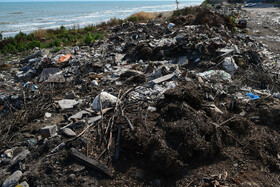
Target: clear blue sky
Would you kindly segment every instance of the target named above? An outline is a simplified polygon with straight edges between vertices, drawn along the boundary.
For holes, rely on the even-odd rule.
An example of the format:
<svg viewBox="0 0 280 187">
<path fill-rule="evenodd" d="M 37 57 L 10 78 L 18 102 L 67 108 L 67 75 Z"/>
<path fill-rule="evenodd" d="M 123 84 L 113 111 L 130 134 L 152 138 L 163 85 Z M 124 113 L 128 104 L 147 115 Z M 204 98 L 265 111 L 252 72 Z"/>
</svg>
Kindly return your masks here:
<svg viewBox="0 0 280 187">
<path fill-rule="evenodd" d="M 171 0 L 0 0 L 0 2 L 52 2 L 67 1 L 173 1 Z"/>
</svg>

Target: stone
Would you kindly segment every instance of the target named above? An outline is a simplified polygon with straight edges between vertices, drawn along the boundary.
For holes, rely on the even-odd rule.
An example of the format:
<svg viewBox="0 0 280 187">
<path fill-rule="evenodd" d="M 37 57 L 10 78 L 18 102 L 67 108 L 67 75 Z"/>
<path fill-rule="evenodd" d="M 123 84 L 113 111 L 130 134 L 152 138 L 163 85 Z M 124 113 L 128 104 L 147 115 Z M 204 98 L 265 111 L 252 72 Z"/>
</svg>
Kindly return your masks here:
<svg viewBox="0 0 280 187">
<path fill-rule="evenodd" d="M 2 187 L 13 187 L 17 185 L 23 174 L 22 173 L 20 170 L 18 170 L 16 171 L 3 182 Z"/>
<path fill-rule="evenodd" d="M 75 100 L 71 99 L 63 99 L 59 101 L 58 102 L 58 103 L 61 108 L 61 109 L 65 110 L 63 109 L 71 109 L 75 107 L 73 106 L 76 106 L 79 102 Z"/>
<path fill-rule="evenodd" d="M 73 99 L 77 98 L 77 97 L 74 92 L 75 91 L 71 91 L 66 93 L 64 98 L 67 99 L 73 100 Z"/>
<path fill-rule="evenodd" d="M 64 128 L 60 130 L 62 132 L 60 133 L 67 137 L 75 137 L 76 135 L 76 133 L 72 130 L 69 128 Z"/>
<path fill-rule="evenodd" d="M 52 116 L 51 113 L 46 112 L 45 114 L 45 118 L 50 118 Z"/>
<path fill-rule="evenodd" d="M 97 111 L 100 111 L 101 108 L 100 103 L 100 99 L 102 104 L 102 109 L 106 108 L 115 104 L 117 100 L 117 97 L 114 96 L 106 92 L 102 92 L 97 96 L 96 96 L 92 104 L 92 108 Z"/>
<path fill-rule="evenodd" d="M 95 80 L 94 80 L 90 83 L 94 86 L 98 86 L 98 82 Z"/>
<path fill-rule="evenodd" d="M 156 107 L 152 107 L 150 106 L 146 109 L 151 112 L 154 112 L 158 109 Z"/>
<path fill-rule="evenodd" d="M 69 175 L 67 180 L 70 182 L 74 181 L 76 176 L 75 174 L 71 174 Z"/>
<path fill-rule="evenodd" d="M 224 66 L 225 71 L 231 75 L 232 75 L 238 70 L 238 66 L 236 65 L 235 60 L 231 57 L 226 57 L 223 63 L 223 68 Z"/>
<path fill-rule="evenodd" d="M 91 113 L 85 110 L 83 110 L 69 117 L 68 120 L 75 119 L 82 119 L 84 115 L 90 115 Z"/>
<path fill-rule="evenodd" d="M 179 66 L 187 66 L 188 65 L 188 61 L 187 56 L 183 56 L 179 58 L 178 63 Z"/>
<path fill-rule="evenodd" d="M 20 185 L 20 187 L 29 187 L 29 184 L 25 181 L 24 181 L 18 185 Z"/>
<path fill-rule="evenodd" d="M 50 76 L 51 75 L 55 74 L 61 70 L 58 68 L 44 68 L 40 76 L 39 82 L 42 82 L 48 80 Z"/>
<path fill-rule="evenodd" d="M 46 126 L 40 129 L 40 133 L 43 138 L 47 138 L 55 136 L 57 132 L 57 125 L 48 125 L 50 126 Z"/>
</svg>

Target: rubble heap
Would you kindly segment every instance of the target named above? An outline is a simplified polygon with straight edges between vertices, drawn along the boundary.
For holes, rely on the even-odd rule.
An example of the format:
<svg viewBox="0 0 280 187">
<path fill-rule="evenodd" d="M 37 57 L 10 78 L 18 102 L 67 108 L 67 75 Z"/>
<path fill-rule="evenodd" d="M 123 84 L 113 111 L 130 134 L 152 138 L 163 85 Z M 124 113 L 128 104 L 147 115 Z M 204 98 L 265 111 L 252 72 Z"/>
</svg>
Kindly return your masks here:
<svg viewBox="0 0 280 187">
<path fill-rule="evenodd" d="M 166 23 L 159 21 L 150 21 L 146 23 L 136 23 L 128 22 L 111 28 L 106 39 L 94 43 L 90 46 L 65 48 L 57 53 L 51 53 L 47 50 L 34 50 L 32 54 L 18 61 L 6 61 L 0 74 L 0 114 L 1 120 L 0 131 L 1 135 L 0 182 L 3 186 L 71 185 L 111 186 L 137 185 L 152 186 L 263 186 L 279 184 L 280 159 L 279 130 L 280 113 L 279 74 L 279 61 L 268 48 L 245 34 L 241 35 L 230 31 L 226 26 L 220 24 L 210 25 L 201 23 L 197 25 Z M 220 15 L 211 10 L 211 15 L 219 19 Z"/>
</svg>

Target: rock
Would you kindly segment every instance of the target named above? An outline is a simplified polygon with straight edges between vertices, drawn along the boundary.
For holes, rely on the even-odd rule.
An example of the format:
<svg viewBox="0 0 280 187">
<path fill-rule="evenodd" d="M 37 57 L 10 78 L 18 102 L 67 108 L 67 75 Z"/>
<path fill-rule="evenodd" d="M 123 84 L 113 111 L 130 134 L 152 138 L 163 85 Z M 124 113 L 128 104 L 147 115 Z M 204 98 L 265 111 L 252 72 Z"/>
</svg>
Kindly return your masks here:
<svg viewBox="0 0 280 187">
<path fill-rule="evenodd" d="M 63 99 L 59 101 L 58 102 L 58 103 L 61 108 L 61 109 L 65 110 L 63 109 L 71 109 L 75 107 L 73 106 L 76 106 L 79 102 L 75 100 L 71 99 Z"/>
<path fill-rule="evenodd" d="M 175 24 L 174 23 L 170 23 L 169 22 L 168 27 L 175 27 Z"/>
<path fill-rule="evenodd" d="M 178 61 L 178 65 L 181 66 L 187 66 L 188 65 L 188 61 L 187 56 L 182 56 L 184 57 L 180 57 Z"/>
<path fill-rule="evenodd" d="M 45 118 L 50 118 L 52 116 L 51 113 L 46 112 L 45 114 Z"/>
<path fill-rule="evenodd" d="M 3 182 L 2 187 L 13 187 L 17 185 L 22 176 L 22 172 L 19 170 L 16 171 Z"/>
<path fill-rule="evenodd" d="M 64 128 L 60 130 L 62 132 L 60 133 L 67 137 L 75 137 L 76 135 L 76 133 L 72 130 L 69 128 Z"/>
<path fill-rule="evenodd" d="M 156 107 L 152 107 L 150 106 L 146 109 L 151 112 L 154 112 L 158 109 Z"/>
<path fill-rule="evenodd" d="M 75 91 L 71 91 L 66 93 L 64 98 L 67 99 L 73 100 L 73 99 L 77 98 L 77 97 L 74 92 Z"/>
<path fill-rule="evenodd" d="M 29 184 L 25 181 L 24 181 L 18 185 L 20 186 L 18 187 L 29 187 Z"/>
<path fill-rule="evenodd" d="M 126 80 L 126 79 L 140 74 L 143 73 L 135 70 L 129 70 L 127 71 L 126 71 L 120 75 L 120 79 L 122 80 Z"/>
<path fill-rule="evenodd" d="M 238 66 L 236 65 L 235 60 L 231 57 L 226 57 L 223 63 L 223 66 L 226 72 L 232 75 L 238 70 Z"/>
<path fill-rule="evenodd" d="M 143 47 L 140 51 L 140 57 L 143 59 L 148 59 L 152 57 L 153 52 L 152 48 L 148 47 Z"/>
<path fill-rule="evenodd" d="M 98 86 L 98 82 L 95 80 L 94 79 L 91 83 L 92 85 L 97 86 Z"/>
<path fill-rule="evenodd" d="M 11 166 L 13 166 L 19 163 L 20 161 L 21 163 L 24 159 L 25 161 L 25 159 L 28 155 L 29 153 L 30 155 L 30 151 L 27 149 L 26 149 L 21 152 L 16 156 L 14 158 L 12 162 Z"/>
<path fill-rule="evenodd" d="M 55 74 L 61 70 L 58 68 L 44 68 L 40 76 L 40 78 L 39 82 L 45 81 L 48 80 L 51 75 Z"/>
<path fill-rule="evenodd" d="M 46 126 L 40 129 L 40 133 L 43 138 L 47 138 L 55 136 L 57 132 L 57 125 L 48 125 L 50 126 Z"/>
<path fill-rule="evenodd" d="M 74 174 L 70 174 L 67 179 L 69 182 L 73 182 L 75 179 L 76 175 Z"/>
<path fill-rule="evenodd" d="M 103 109 L 113 105 L 116 103 L 117 99 L 118 98 L 106 92 L 102 92 L 97 96 L 96 96 L 92 104 L 92 108 L 97 111 L 100 111 L 101 107 L 100 105 L 100 101 L 101 99 L 102 107 Z"/>
<path fill-rule="evenodd" d="M 82 119 L 84 115 L 90 115 L 91 113 L 85 110 L 83 110 L 69 117 L 68 120 L 75 119 Z"/>
</svg>

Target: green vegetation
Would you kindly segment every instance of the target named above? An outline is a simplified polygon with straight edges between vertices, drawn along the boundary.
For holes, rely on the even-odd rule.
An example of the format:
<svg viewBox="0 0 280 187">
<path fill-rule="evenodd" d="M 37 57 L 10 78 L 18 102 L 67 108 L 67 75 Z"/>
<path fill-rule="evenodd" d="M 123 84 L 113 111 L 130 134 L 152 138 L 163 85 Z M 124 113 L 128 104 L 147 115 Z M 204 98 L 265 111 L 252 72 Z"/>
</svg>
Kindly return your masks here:
<svg viewBox="0 0 280 187">
<path fill-rule="evenodd" d="M 133 22 L 139 22 L 139 18 L 136 16 L 131 16 L 126 20 Z"/>
<path fill-rule="evenodd" d="M 0 42 L 3 38 L 3 36 L 1 32 L 0 35 Z"/>
<path fill-rule="evenodd" d="M 89 25 L 84 28 L 80 28 L 76 25 L 72 27 L 74 28 L 68 29 L 62 26 L 58 29 L 40 30 L 35 31 L 30 34 L 26 34 L 21 32 L 14 37 L 10 37 L 2 39 L 2 35 L 0 32 L 0 52 L 5 54 L 10 53 L 12 54 L 17 53 L 28 53 L 28 51 L 36 47 L 43 48 L 52 48 L 52 52 L 57 52 L 61 50 L 63 46 L 80 45 L 78 46 L 89 45 L 93 42 L 104 39 L 107 30 L 116 25 L 120 25 L 126 21 L 130 21 L 136 23 L 140 21 L 145 21 L 153 19 L 157 16 L 155 13 L 140 12 L 131 16 L 124 20 L 115 18 L 108 20 L 110 21 L 100 23 L 99 25 Z"/>
<path fill-rule="evenodd" d="M 63 46 L 74 45 L 88 45 L 92 42 L 103 39 L 105 31 L 100 28 L 98 32 L 98 28 L 95 26 L 91 25 L 82 29 L 78 28 L 66 29 L 63 25 L 59 29 L 41 30 L 37 30 L 30 34 L 26 34 L 21 32 L 14 37 L 10 37 L 2 39 L 2 33 L 0 36 L 0 52 L 5 54 L 8 53 L 14 53 L 23 52 L 36 48 L 34 47 L 45 48 L 55 48 L 51 51 L 60 51 Z"/>
</svg>

